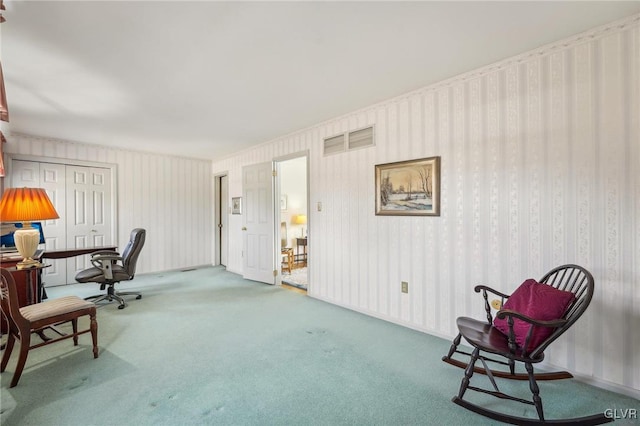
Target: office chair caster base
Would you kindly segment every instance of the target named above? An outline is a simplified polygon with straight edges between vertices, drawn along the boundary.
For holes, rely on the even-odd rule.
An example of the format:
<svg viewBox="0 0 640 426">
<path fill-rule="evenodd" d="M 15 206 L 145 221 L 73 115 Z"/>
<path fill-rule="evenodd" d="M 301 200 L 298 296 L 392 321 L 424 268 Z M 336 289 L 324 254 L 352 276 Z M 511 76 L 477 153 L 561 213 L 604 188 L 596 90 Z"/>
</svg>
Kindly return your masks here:
<svg viewBox="0 0 640 426">
<path fill-rule="evenodd" d="M 85 300 L 89 300 L 94 299 L 94 303 L 103 302 L 101 301 L 111 302 L 115 301 L 119 303 L 118 309 L 124 309 L 127 305 L 123 297 L 121 296 L 130 295 L 135 295 L 137 299 L 141 299 L 142 295 L 138 293 L 125 292 L 121 293 L 116 293 L 113 288 L 114 287 L 109 287 L 107 294 L 98 295 L 85 298 Z"/>
</svg>

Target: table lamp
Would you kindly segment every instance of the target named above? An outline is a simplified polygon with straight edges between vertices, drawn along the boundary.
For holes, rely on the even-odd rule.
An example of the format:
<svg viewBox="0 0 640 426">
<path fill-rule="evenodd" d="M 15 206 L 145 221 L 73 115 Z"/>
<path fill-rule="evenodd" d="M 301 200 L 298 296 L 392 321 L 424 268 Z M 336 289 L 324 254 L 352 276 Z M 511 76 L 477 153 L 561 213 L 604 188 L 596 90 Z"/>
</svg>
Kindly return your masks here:
<svg viewBox="0 0 640 426">
<path fill-rule="evenodd" d="M 16 230 L 14 234 L 14 238 L 17 250 L 24 259 L 15 266 L 19 269 L 27 268 L 40 263 L 32 258 L 36 251 L 39 243 L 40 237 L 39 230 L 32 227 L 30 222 L 54 219 L 60 218 L 44 189 L 40 188 L 8 188 L 4 193 L 0 202 L 0 220 L 3 222 L 23 222 L 23 227 Z"/>
<path fill-rule="evenodd" d="M 307 221 L 307 216 L 303 214 L 299 214 L 301 215 L 295 215 L 293 218 L 293 223 L 299 225 L 306 225 Z M 304 237 L 304 228 L 303 226 L 301 237 Z"/>
</svg>

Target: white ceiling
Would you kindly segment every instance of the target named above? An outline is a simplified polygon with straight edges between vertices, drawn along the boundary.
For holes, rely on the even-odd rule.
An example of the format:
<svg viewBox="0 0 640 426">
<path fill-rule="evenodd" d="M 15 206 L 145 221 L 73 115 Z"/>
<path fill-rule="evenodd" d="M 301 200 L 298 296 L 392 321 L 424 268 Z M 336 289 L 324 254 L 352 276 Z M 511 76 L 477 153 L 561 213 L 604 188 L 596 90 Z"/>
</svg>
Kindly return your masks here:
<svg viewBox="0 0 640 426">
<path fill-rule="evenodd" d="M 219 2 L 208 1 L 186 2 L 8 1 L 4 15 L 7 21 L 1 25 L 2 61 L 11 120 L 7 130 L 40 136 L 140 150 L 215 159 L 329 119 L 580 32 L 640 12 L 640 1 L 570 2 Z"/>
</svg>

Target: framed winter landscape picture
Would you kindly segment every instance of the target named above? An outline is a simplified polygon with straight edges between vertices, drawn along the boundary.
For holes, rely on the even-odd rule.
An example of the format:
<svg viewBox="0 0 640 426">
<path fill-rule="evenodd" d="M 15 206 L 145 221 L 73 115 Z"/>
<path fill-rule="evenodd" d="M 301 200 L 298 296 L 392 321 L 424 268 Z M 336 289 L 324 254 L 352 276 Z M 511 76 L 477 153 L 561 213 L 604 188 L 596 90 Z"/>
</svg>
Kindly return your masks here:
<svg viewBox="0 0 640 426">
<path fill-rule="evenodd" d="M 430 157 L 422 159 L 375 165 L 376 215 L 440 216 L 440 157 Z"/>
</svg>

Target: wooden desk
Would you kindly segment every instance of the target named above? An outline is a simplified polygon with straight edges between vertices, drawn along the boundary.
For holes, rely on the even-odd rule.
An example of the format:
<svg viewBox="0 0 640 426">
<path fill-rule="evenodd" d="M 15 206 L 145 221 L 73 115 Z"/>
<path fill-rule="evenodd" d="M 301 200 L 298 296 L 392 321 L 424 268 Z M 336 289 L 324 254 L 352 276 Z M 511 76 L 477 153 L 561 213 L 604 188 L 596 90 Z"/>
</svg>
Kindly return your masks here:
<svg viewBox="0 0 640 426">
<path fill-rule="evenodd" d="M 25 291 L 27 297 L 21 301 L 20 297 L 22 292 L 18 289 L 20 307 L 41 302 L 43 297 L 43 290 L 41 276 L 41 270 L 52 265 L 38 264 L 27 268 L 19 268 L 16 266 L 7 267 L 3 266 L 3 268 L 11 272 L 14 277 L 14 281 L 18 282 L 19 279 L 22 283 L 24 281 L 19 278 L 23 275 L 25 285 L 21 286 Z"/>
<path fill-rule="evenodd" d="M 86 248 L 63 249 L 59 250 L 47 250 L 42 254 L 42 258 L 49 259 L 57 259 L 73 257 L 92 253 L 97 251 L 106 250 L 117 251 L 117 246 L 111 245 L 109 246 L 101 246 Z"/>
<path fill-rule="evenodd" d="M 306 265 L 307 259 L 307 238 L 305 237 L 303 238 L 296 238 L 296 261 L 298 262 L 302 262 Z M 302 253 L 300 253 L 300 247 L 302 247 Z"/>
<path fill-rule="evenodd" d="M 4 254 L 0 257 L 0 267 L 10 270 L 13 276 L 18 292 L 18 299 L 20 308 L 29 304 L 41 302 L 42 290 L 41 272 L 43 267 L 24 269 L 17 269 L 16 266 L 22 259 L 20 255 L 16 256 Z M 41 261 L 42 250 L 38 250 L 33 257 L 36 260 Z"/>
<path fill-rule="evenodd" d="M 26 269 L 17 269 L 15 265 L 23 259 L 3 257 L 0 260 L 0 267 L 7 269 L 11 272 L 15 282 L 18 294 L 18 303 L 20 307 L 35 303 L 39 303 L 42 298 L 42 284 L 41 273 L 42 269 L 49 265 L 44 265 Z M 0 330 L 4 333 L 7 329 L 7 324 L 3 313 L 0 323 Z"/>
</svg>

